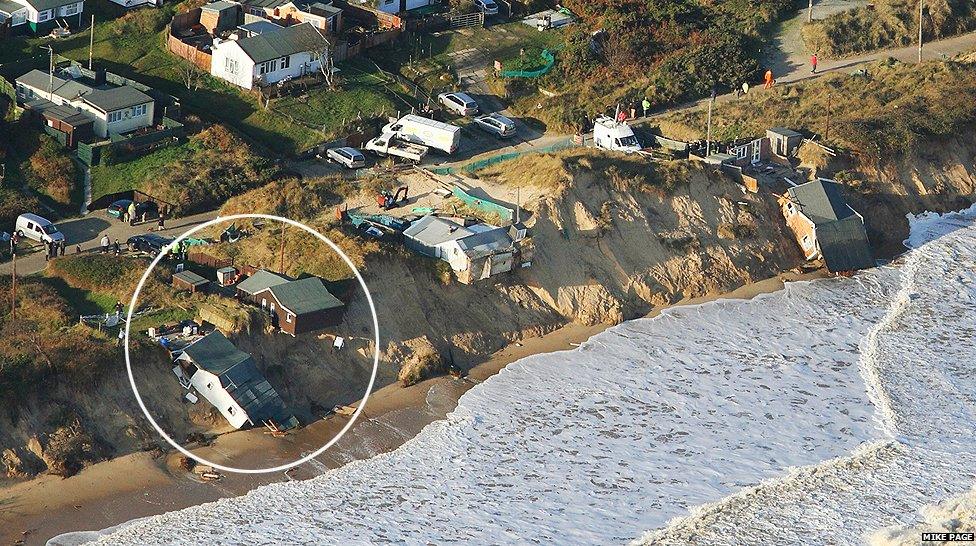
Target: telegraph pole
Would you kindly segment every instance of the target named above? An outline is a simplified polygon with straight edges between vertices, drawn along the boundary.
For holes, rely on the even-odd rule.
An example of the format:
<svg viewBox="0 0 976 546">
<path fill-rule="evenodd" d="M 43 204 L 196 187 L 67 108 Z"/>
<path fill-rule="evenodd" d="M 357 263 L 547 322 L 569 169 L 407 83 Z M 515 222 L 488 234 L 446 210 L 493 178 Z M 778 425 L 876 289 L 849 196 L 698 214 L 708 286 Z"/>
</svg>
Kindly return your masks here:
<svg viewBox="0 0 976 546">
<path fill-rule="evenodd" d="M 813 0 L 809 0 L 808 11 L 808 23 L 812 23 L 813 21 Z"/>
<path fill-rule="evenodd" d="M 923 37 L 923 27 L 924 5 L 924 0 L 919 0 L 919 21 L 918 28 L 919 26 L 918 41 L 918 62 L 921 63 L 922 61 Z"/>
<path fill-rule="evenodd" d="M 829 138 L 830 125 L 831 109 L 831 100 L 832 96 L 829 92 L 827 95 L 827 100 L 826 119 L 824 139 L 825 145 Z"/>
<path fill-rule="evenodd" d="M 16 248 L 14 248 L 14 252 L 12 258 L 12 273 L 11 296 L 11 315 L 12 323 L 16 325 L 16 306 L 17 300 L 16 296 L 17 280 L 16 263 L 17 259 Z"/>
<path fill-rule="evenodd" d="M 282 226 L 280 245 L 280 252 L 279 250 L 280 258 L 280 266 L 279 270 L 282 275 L 285 275 L 285 270 L 284 266 L 285 260 L 284 252 L 285 246 L 285 226 Z"/>
<path fill-rule="evenodd" d="M 88 69 L 91 70 L 93 69 L 93 48 L 94 42 L 95 20 L 95 16 L 93 13 L 92 20 L 90 30 L 90 39 L 89 58 Z"/>
<path fill-rule="evenodd" d="M 710 156 L 711 146 L 712 124 L 712 115 L 713 107 L 715 100 L 716 96 L 716 92 L 713 87 L 711 94 L 708 107 L 707 122 L 706 152 L 706 157 Z"/>
<path fill-rule="evenodd" d="M 54 55 L 53 48 L 50 44 L 47 47 L 49 51 L 49 95 L 48 100 L 53 101 L 53 94 L 54 78 L 53 74 L 54 68 Z"/>
</svg>

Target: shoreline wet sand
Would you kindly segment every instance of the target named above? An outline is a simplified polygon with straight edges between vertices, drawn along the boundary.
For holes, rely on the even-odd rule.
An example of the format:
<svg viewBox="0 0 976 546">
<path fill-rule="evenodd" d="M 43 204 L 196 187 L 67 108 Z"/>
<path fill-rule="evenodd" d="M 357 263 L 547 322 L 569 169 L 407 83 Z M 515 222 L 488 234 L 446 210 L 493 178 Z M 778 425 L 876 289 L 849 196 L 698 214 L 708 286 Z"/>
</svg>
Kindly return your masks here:
<svg viewBox="0 0 976 546">
<path fill-rule="evenodd" d="M 548 334 L 510 345 L 470 370 L 466 378 L 436 377 L 407 388 L 394 384 L 380 388 L 371 395 L 358 421 L 340 441 L 314 460 L 285 472 L 266 474 L 224 474 L 219 481 L 207 481 L 179 467 L 179 452 L 156 458 L 148 452 L 131 454 L 90 466 L 69 479 L 45 475 L 26 481 L 0 485 L 0 544 L 43 544 L 50 538 L 68 532 L 101 530 L 137 519 L 244 494 L 257 487 L 275 482 L 309 479 L 351 462 L 394 450 L 417 435 L 427 424 L 443 418 L 456 407 L 458 399 L 469 389 L 492 376 L 512 362 L 531 355 L 569 350 L 611 326 L 570 324 Z M 220 436 L 212 445 L 192 450 L 205 458 L 245 468 L 269 467 L 285 464 L 318 449 L 347 423 L 348 417 L 333 415 L 284 438 L 274 438 L 260 428 Z M 653 317 L 669 307 L 700 304 L 719 299 L 747 299 L 782 289 L 785 281 L 808 280 L 823 277 L 821 272 L 802 274 L 788 273 L 725 293 L 685 300 L 674 305 L 658 307 L 646 316 Z"/>
</svg>

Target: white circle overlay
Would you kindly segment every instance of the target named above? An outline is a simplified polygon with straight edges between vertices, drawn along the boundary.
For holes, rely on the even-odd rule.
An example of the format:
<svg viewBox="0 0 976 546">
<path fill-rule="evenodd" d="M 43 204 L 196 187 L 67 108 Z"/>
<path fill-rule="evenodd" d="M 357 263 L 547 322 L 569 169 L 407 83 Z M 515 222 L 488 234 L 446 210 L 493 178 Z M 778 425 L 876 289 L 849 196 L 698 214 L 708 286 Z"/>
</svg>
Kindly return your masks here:
<svg viewBox="0 0 976 546">
<path fill-rule="evenodd" d="M 143 274 L 130 301 L 125 328 L 125 359 L 129 380 L 134 394 L 143 413 L 159 434 L 172 446 L 183 454 L 199 463 L 230 473 L 257 474 L 285 471 L 305 463 L 322 454 L 344 436 L 353 425 L 363 410 L 374 385 L 378 369 L 379 355 L 379 329 L 376 309 L 369 290 L 358 269 L 347 255 L 332 241 L 311 227 L 291 219 L 273 215 L 261 214 L 235 214 L 237 215 L 220 216 L 189 229 L 160 251 Z M 353 272 L 364 292 L 372 315 L 374 335 L 374 351 L 372 372 L 362 400 L 346 425 L 322 447 L 298 460 L 275 467 L 252 469 L 237 468 L 214 463 L 189 451 L 169 436 L 154 419 L 148 410 L 138 390 L 132 369 L 129 350 L 130 328 L 134 309 L 144 285 L 150 274 L 175 245 L 199 231 L 213 225 L 223 222 L 247 219 L 262 219 L 281 222 L 306 231 L 325 243 L 343 259 Z"/>
</svg>

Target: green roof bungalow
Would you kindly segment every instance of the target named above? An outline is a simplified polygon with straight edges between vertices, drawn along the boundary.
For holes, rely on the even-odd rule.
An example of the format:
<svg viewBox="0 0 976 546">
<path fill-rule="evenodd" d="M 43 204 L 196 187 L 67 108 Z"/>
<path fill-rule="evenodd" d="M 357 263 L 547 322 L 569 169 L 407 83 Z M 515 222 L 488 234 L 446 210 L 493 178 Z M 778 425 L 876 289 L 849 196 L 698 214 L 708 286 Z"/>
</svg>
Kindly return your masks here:
<svg viewBox="0 0 976 546">
<path fill-rule="evenodd" d="M 11 34 L 30 34 L 45 35 L 58 26 L 79 26 L 81 22 L 81 15 L 84 10 L 84 0 L 0 0 L 0 25 L 9 21 Z"/>
</svg>

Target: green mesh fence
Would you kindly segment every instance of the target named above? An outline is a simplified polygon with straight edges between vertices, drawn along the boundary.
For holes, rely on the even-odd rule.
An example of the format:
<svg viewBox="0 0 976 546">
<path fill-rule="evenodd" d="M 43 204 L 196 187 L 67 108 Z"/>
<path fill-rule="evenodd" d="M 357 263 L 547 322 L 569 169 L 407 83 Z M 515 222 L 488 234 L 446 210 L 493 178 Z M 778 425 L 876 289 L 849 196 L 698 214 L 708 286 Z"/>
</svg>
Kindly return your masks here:
<svg viewBox="0 0 976 546">
<path fill-rule="evenodd" d="M 548 73 L 553 67 L 555 63 L 555 58 L 552 52 L 547 49 L 542 51 L 541 56 L 546 63 L 542 68 L 531 71 L 516 70 L 508 71 L 501 71 L 499 75 L 504 78 L 538 78 Z"/>
</svg>

